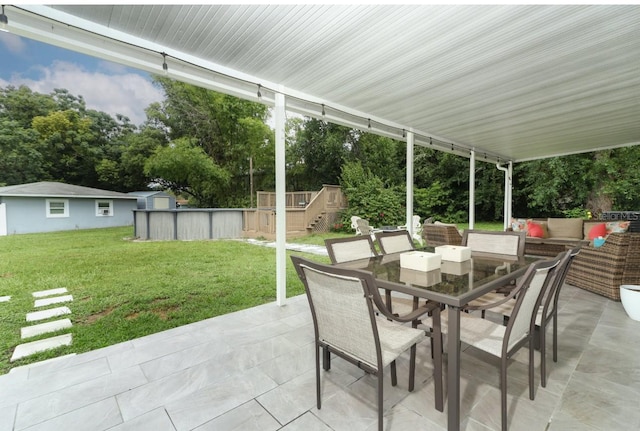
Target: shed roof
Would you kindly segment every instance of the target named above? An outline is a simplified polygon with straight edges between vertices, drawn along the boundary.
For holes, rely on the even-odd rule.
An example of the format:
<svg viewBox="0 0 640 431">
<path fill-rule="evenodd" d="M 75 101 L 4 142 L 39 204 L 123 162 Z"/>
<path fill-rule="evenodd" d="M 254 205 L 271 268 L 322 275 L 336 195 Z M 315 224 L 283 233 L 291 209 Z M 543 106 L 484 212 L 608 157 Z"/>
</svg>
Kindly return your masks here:
<svg viewBox="0 0 640 431">
<path fill-rule="evenodd" d="M 171 196 L 171 195 L 164 191 L 132 191 L 134 192 L 130 192 L 127 194 L 142 197 L 148 197 L 156 195 L 162 195 Z"/>
<path fill-rule="evenodd" d="M 166 60 L 169 77 L 256 101 L 259 87 L 263 103 L 273 104 L 275 91 L 286 95 L 287 110 L 319 117 L 324 109 L 327 120 L 401 139 L 404 130 L 415 132 L 417 145 L 433 144 L 440 149 L 464 155 L 475 149 L 477 159 L 519 161 L 640 144 L 640 5 L 362 5 L 276 5 L 258 4 L 236 5 L 88 5 L 27 5 L 5 6 L 11 32 L 156 73 L 163 73 L 162 63 Z"/>
<path fill-rule="evenodd" d="M 81 186 L 73 185 L 57 182 L 45 182 L 47 181 L 0 187 L 0 196 L 25 197 L 50 197 L 54 198 L 67 197 L 81 198 L 128 199 L 137 199 L 136 197 L 123 193 L 116 192 Z"/>
</svg>

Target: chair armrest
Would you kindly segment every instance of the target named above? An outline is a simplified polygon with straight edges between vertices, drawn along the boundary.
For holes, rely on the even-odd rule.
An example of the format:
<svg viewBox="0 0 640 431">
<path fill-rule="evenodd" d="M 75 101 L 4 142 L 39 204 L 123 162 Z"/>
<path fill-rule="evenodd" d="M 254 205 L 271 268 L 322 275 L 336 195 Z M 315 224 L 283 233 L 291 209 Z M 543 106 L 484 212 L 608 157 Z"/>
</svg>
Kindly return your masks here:
<svg viewBox="0 0 640 431">
<path fill-rule="evenodd" d="M 402 315 L 395 314 L 390 311 L 387 305 L 382 300 L 381 295 L 374 293 L 372 299 L 377 308 L 380 313 L 389 319 L 403 323 L 411 322 L 418 319 L 426 314 L 432 313 L 435 309 L 440 307 L 439 303 L 432 301 L 426 301 L 423 306 L 417 305 L 412 312 Z M 387 302 L 388 304 L 390 301 L 390 291 L 386 290 Z M 414 304 L 419 303 L 416 299 L 414 296 Z"/>
<path fill-rule="evenodd" d="M 500 300 L 484 304 L 478 305 L 473 305 L 472 303 L 468 304 L 461 308 L 463 310 L 475 311 L 476 310 L 489 310 L 500 306 L 504 304 L 514 298 L 515 298 L 521 287 L 514 287 L 511 291 L 500 299 Z"/>
</svg>

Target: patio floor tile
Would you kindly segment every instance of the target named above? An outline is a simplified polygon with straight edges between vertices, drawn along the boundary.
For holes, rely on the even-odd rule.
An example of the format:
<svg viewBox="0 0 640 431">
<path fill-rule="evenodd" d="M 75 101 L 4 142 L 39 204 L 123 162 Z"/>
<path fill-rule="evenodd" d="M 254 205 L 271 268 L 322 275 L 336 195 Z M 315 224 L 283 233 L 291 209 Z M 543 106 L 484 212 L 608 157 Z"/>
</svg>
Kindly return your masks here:
<svg viewBox="0 0 640 431">
<path fill-rule="evenodd" d="M 322 371 L 322 409 L 316 409 L 313 329 L 305 295 L 289 298 L 282 308 L 273 303 L 191 324 L 97 350 L 18 368 L 0 378 L 0 430 L 111 430 L 174 431 L 181 430 L 347 431 L 376 430 L 375 379 L 336 357 L 329 372 Z M 640 418 L 635 401 L 640 398 L 640 375 L 637 370 L 640 340 L 640 326 L 625 315 L 621 303 L 566 285 L 560 295 L 558 363 L 552 361 L 550 336 L 547 349 L 548 386 L 540 388 L 539 352 L 536 352 L 536 400 L 528 399 L 526 354 L 517 355 L 508 367 L 509 421 L 511 429 L 530 431 L 640 429 Z M 398 360 L 398 387 L 392 387 L 385 369 L 385 431 L 413 429 L 446 430 L 447 412 L 435 411 L 429 339 L 418 345 L 416 388 L 411 394 L 407 390 L 407 357 Z M 498 431 L 500 423 L 498 368 L 479 359 L 479 351 L 462 346 L 461 427 L 468 431 Z"/>
</svg>

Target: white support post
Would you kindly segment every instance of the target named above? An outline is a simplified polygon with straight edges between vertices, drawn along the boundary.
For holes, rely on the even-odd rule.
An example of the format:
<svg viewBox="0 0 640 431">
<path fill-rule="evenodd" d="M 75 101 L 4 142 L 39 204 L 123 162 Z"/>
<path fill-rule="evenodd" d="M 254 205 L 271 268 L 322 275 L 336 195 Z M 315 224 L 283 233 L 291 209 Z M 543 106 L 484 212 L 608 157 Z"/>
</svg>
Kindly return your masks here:
<svg viewBox="0 0 640 431">
<path fill-rule="evenodd" d="M 504 193 L 503 216 L 504 217 L 503 224 L 503 228 L 505 231 L 510 227 L 510 223 L 512 211 L 512 178 L 513 164 L 510 160 L 507 167 L 502 167 L 498 162 L 496 165 L 497 169 L 503 171 L 505 176 L 504 185 Z"/>
<path fill-rule="evenodd" d="M 512 216 L 512 207 L 513 201 L 512 203 L 513 185 L 513 163 L 511 160 L 508 165 L 508 171 L 507 186 L 506 194 L 508 194 L 508 199 L 506 202 L 505 208 L 506 212 L 505 211 L 506 217 L 507 227 L 509 227 Z"/>
<path fill-rule="evenodd" d="M 276 303 L 280 306 L 285 305 L 286 295 L 286 212 L 285 153 L 285 96 L 281 93 L 276 93 L 274 114 L 275 124 L 275 153 L 276 201 L 276 290 L 277 288 Z"/>
<path fill-rule="evenodd" d="M 412 237 L 414 233 L 413 218 L 414 184 L 414 132 L 407 132 L 406 167 L 406 225 Z"/>
<path fill-rule="evenodd" d="M 470 155 L 469 178 L 469 219 L 468 221 L 469 225 L 469 229 L 474 229 L 475 219 L 475 152 L 476 151 L 472 150 Z"/>
</svg>

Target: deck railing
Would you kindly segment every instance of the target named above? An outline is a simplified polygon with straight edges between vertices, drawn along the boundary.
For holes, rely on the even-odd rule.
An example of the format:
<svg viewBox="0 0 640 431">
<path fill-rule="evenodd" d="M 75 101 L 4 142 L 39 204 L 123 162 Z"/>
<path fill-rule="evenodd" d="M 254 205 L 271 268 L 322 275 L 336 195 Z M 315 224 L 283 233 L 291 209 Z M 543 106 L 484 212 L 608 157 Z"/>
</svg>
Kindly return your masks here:
<svg viewBox="0 0 640 431">
<path fill-rule="evenodd" d="M 329 185 L 324 185 L 320 191 L 311 191 L 289 192 L 285 194 L 286 219 L 287 235 L 303 234 L 309 232 L 327 232 L 332 224 L 337 218 L 341 210 L 347 207 L 346 199 L 339 186 Z M 244 216 L 243 230 L 246 236 L 262 236 L 269 237 L 275 235 L 275 209 L 276 193 L 260 191 L 257 195 L 258 208 L 254 209 L 244 209 Z"/>
</svg>

